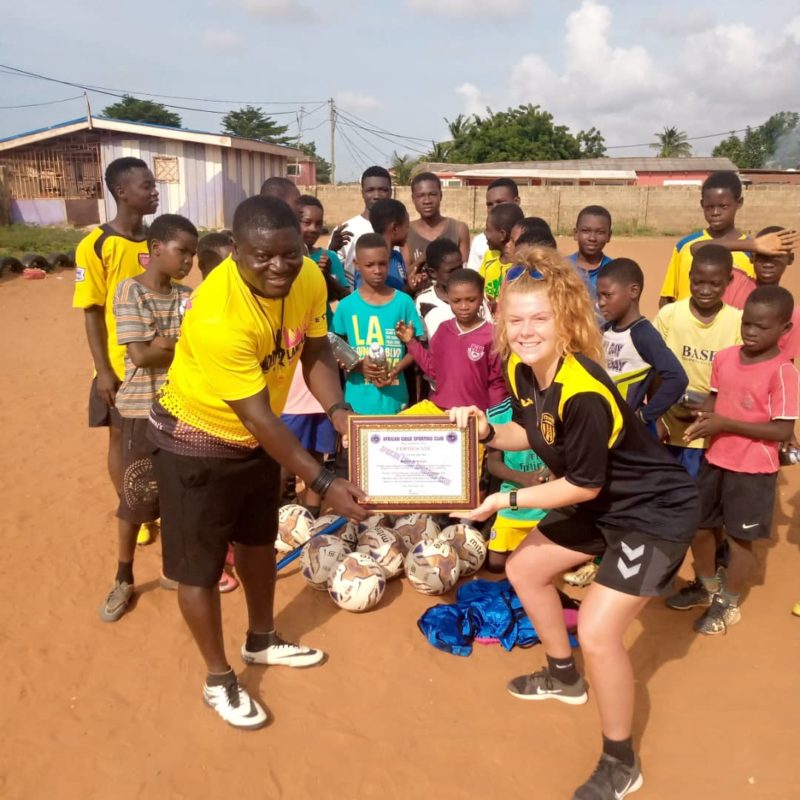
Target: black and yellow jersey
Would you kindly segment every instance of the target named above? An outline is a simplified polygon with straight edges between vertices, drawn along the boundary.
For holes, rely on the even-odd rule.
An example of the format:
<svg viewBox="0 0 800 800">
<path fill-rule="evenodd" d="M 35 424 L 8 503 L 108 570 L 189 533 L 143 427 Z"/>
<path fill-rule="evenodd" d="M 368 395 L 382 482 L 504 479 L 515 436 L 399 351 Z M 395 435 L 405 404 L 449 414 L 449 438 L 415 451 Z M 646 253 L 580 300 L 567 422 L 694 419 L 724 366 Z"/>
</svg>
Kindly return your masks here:
<svg viewBox="0 0 800 800">
<path fill-rule="evenodd" d="M 78 245 L 76 251 L 75 288 L 72 307 L 85 309 L 94 306 L 103 306 L 107 332 L 107 343 L 110 364 L 121 381 L 125 375 L 125 347 L 118 344 L 113 309 L 113 301 L 117 285 L 126 279 L 141 274 L 147 264 L 148 250 L 146 239 L 131 239 L 117 232 L 107 224 L 92 230 Z"/>
<path fill-rule="evenodd" d="M 698 499 L 695 485 L 688 474 L 635 416 L 604 369 L 586 357 L 579 354 L 565 356 L 560 362 L 552 384 L 541 392 L 531 369 L 512 354 L 506 365 L 507 378 L 512 395 L 513 420 L 525 428 L 531 446 L 556 477 L 563 477 L 576 486 L 602 489 L 596 498 L 580 505 L 582 510 L 594 516 L 598 526 L 645 533 L 674 541 L 688 541 L 694 536 Z"/>
</svg>

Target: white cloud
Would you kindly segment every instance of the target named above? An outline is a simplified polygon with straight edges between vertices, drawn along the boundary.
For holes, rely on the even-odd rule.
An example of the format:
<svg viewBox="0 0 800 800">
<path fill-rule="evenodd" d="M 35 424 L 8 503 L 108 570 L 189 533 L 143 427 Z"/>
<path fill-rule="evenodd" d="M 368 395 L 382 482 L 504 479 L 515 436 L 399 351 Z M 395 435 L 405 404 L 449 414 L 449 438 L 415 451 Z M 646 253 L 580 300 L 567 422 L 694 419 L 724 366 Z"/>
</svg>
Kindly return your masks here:
<svg viewBox="0 0 800 800">
<path fill-rule="evenodd" d="M 206 29 L 202 35 L 202 42 L 210 49 L 221 51 L 228 51 L 236 49 L 241 42 L 241 37 L 235 32 L 228 30 L 218 30 Z"/>
<path fill-rule="evenodd" d="M 473 18 L 477 17 L 492 18 L 509 18 L 514 17 L 525 11 L 529 5 L 528 0 L 432 0 L 407 0 L 408 7 L 413 10 L 424 14 L 458 18 Z"/>
<path fill-rule="evenodd" d="M 523 55 L 511 67 L 505 90 L 494 92 L 468 83 L 457 88 L 467 114 L 488 105 L 495 109 L 522 103 L 538 104 L 575 131 L 595 125 L 604 135 L 608 146 L 652 141 L 654 132 L 668 125 L 676 125 L 693 137 L 764 122 L 774 112 L 796 108 L 794 88 L 800 69 L 800 17 L 767 31 L 736 22 L 714 25 L 683 36 L 681 47 L 650 52 L 639 44 L 624 46 L 615 41 L 612 10 L 596 0 L 583 0 L 579 8 L 567 16 L 564 34 L 563 67 L 559 70 L 535 53 Z M 697 142 L 697 152 L 709 152 L 714 142 Z M 617 155 L 635 152 L 621 149 Z"/>
<path fill-rule="evenodd" d="M 339 92 L 336 96 L 336 102 L 342 106 L 345 111 L 348 110 L 357 113 L 367 112 L 381 108 L 382 104 L 375 98 L 362 92 L 347 90 Z"/>
</svg>

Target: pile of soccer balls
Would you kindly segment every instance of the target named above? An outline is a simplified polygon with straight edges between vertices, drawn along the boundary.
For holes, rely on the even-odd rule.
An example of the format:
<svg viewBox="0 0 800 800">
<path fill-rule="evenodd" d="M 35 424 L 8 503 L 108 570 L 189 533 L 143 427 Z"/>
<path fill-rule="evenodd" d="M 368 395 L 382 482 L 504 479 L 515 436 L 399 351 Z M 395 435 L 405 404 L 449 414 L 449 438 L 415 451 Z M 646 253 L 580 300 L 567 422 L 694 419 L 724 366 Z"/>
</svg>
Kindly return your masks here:
<svg viewBox="0 0 800 800">
<path fill-rule="evenodd" d="M 346 610 L 360 612 L 374 608 L 383 596 L 387 581 L 405 574 L 414 590 L 427 595 L 440 595 L 453 588 L 460 577 L 474 574 L 483 564 L 488 548 L 479 530 L 469 525 L 453 524 L 442 529 L 426 514 L 413 514 L 397 517 L 376 514 L 359 526 L 348 523 L 332 534 L 315 535 L 338 518 L 332 514 L 315 518 L 299 505 L 287 505 L 280 510 L 276 548 L 279 556 L 301 546 L 302 575 L 312 588 L 327 592 L 336 604 Z"/>
</svg>

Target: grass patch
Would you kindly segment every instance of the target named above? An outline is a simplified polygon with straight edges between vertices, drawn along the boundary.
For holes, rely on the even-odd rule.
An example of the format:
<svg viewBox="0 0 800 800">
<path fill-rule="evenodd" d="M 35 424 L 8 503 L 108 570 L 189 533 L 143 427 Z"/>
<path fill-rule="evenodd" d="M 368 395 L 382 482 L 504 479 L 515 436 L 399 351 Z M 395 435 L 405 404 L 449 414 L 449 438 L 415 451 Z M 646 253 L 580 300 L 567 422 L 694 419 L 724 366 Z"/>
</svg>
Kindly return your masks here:
<svg viewBox="0 0 800 800">
<path fill-rule="evenodd" d="M 60 252 L 68 252 L 74 250 L 78 243 L 87 233 L 82 230 L 69 228 L 42 226 L 31 226 L 20 224 L 13 224 L 8 226 L 0 226 L 0 257 L 13 256 L 18 258 L 29 253 L 37 253 L 46 257 L 53 253 Z"/>
</svg>

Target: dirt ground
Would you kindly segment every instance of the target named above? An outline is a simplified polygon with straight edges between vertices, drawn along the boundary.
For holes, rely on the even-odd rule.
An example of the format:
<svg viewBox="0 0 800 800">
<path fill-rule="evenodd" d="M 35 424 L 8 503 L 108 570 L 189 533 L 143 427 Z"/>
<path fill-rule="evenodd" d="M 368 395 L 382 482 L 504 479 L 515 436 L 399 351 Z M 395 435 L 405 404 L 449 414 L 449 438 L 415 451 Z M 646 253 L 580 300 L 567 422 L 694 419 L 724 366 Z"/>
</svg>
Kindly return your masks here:
<svg viewBox="0 0 800 800">
<path fill-rule="evenodd" d="M 594 768 L 601 740 L 594 700 L 582 707 L 517 702 L 503 690 L 508 678 L 543 664 L 542 650 L 505 652 L 497 646 L 478 646 L 469 659 L 437 652 L 419 633 L 415 620 L 433 602 L 399 581 L 391 583 L 378 609 L 360 616 L 338 610 L 325 595 L 307 588 L 295 567 L 281 574 L 277 589 L 278 630 L 329 652 L 325 666 L 307 671 L 242 666 L 237 653 L 246 627 L 242 591 L 223 597 L 226 644 L 245 685 L 265 702 L 275 720 L 268 728 L 251 734 L 226 727 L 201 701 L 203 666 L 177 610 L 176 595 L 158 588 L 160 544 L 138 549 L 136 567 L 139 594 L 135 609 L 114 625 L 100 623 L 96 611 L 114 573 L 114 495 L 105 472 L 105 432 L 85 428 L 86 399 L 91 367 L 80 313 L 70 309 L 72 276 L 68 271 L 34 283 L 15 276 L 0 281 L 0 372 L 4 381 L 0 411 L 0 526 L 4 552 L 0 569 L 0 643 L 5 673 L 0 685 L 0 796 L 6 800 L 129 798 L 263 798 L 361 800 L 526 798 L 566 799 Z M 661 800 L 707 798 L 788 800 L 799 796 L 796 747 L 800 714 L 797 668 L 800 658 L 800 620 L 789 614 L 800 593 L 798 574 L 800 467 L 789 467 L 780 475 L 775 540 L 760 552 L 760 574 L 744 608 L 742 623 L 720 638 L 697 637 L 690 628 L 695 612 L 676 613 L 654 600 L 628 633 L 639 695 L 635 729 L 646 781 L 640 797 Z M 670 239 L 618 239 L 608 252 L 638 258 L 649 278 L 644 312 L 652 313 L 672 243 Z M 788 286 L 800 298 L 796 267 Z"/>
</svg>

